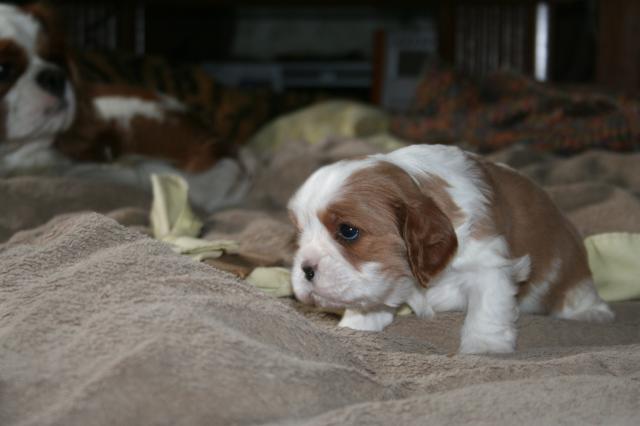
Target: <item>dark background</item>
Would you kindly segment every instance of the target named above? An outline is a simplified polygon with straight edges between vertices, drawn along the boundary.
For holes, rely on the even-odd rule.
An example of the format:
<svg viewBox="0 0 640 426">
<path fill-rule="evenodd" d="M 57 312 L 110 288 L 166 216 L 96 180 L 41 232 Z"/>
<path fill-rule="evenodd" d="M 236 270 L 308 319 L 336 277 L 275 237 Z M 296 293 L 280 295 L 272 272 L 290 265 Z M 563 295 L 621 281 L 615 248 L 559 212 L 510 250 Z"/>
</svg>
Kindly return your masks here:
<svg viewBox="0 0 640 426">
<path fill-rule="evenodd" d="M 49 2 L 60 9 L 67 22 L 67 31 L 75 46 L 87 49 L 116 49 L 142 54 L 162 55 L 176 62 L 207 63 L 279 64 L 304 61 L 321 64 L 345 61 L 363 65 L 370 76 L 368 83 L 358 83 L 363 93 L 371 93 L 381 66 L 380 34 L 395 30 L 427 29 L 436 35 L 434 55 L 472 75 L 482 75 L 499 68 L 509 68 L 531 75 L 534 67 L 535 19 L 537 1 L 435 1 L 383 0 L 263 1 L 188 0 L 130 1 L 114 2 L 61 0 Z M 553 0 L 548 2 L 550 14 L 548 81 L 565 84 L 590 85 L 622 91 L 628 95 L 640 93 L 640 0 Z"/>
</svg>

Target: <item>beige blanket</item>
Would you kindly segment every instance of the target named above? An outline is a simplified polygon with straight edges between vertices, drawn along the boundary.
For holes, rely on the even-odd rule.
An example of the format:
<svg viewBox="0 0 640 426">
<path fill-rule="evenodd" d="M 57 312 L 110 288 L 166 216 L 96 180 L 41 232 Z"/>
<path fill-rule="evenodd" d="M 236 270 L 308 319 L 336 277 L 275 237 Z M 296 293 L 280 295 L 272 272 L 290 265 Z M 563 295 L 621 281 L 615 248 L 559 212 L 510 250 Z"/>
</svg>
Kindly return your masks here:
<svg viewBox="0 0 640 426">
<path fill-rule="evenodd" d="M 613 324 L 597 325 L 524 315 L 519 321 L 518 353 L 506 356 L 455 356 L 462 314 L 442 314 L 431 320 L 403 316 L 381 334 L 338 329 L 336 317 L 304 308 L 292 300 L 271 298 L 231 275 L 173 252 L 166 244 L 146 237 L 148 198 L 140 193 L 105 184 L 98 191 L 91 182 L 27 178 L 0 179 L 0 240 L 11 238 L 0 246 L 0 425 L 169 425 L 286 424 L 290 425 L 361 424 L 636 424 L 640 414 L 640 301 L 614 304 L 618 318 Z M 606 231 L 640 231 L 640 182 L 639 155 L 590 153 L 569 159 L 547 158 L 513 150 L 495 156 L 519 168 L 545 185 L 585 235 Z M 319 164 L 370 149 L 357 142 L 334 142 L 300 149 L 307 153 L 302 161 L 289 146 L 261 165 L 259 182 L 246 206 L 209 216 L 205 224 L 205 237 L 239 239 L 240 250 L 282 265 L 290 262 L 293 234 L 281 206 L 307 170 Z M 98 210 L 108 215 L 73 213 L 79 210 Z M 288 179 L 280 171 L 289 166 Z"/>
</svg>

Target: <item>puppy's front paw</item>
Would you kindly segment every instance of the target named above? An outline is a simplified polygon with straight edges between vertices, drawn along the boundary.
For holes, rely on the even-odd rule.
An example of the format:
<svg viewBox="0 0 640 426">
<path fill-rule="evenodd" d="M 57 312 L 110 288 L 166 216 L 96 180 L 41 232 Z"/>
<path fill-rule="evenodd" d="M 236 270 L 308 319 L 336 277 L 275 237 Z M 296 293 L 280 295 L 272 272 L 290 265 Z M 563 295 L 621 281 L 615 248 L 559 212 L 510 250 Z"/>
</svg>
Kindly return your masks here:
<svg viewBox="0 0 640 426">
<path fill-rule="evenodd" d="M 463 354 L 498 353 L 509 353 L 514 352 L 516 343 L 516 334 L 514 330 L 507 330 L 499 334 L 471 334 L 463 335 L 459 352 Z"/>
<path fill-rule="evenodd" d="M 346 310 L 339 324 L 340 327 L 344 327 L 362 331 L 380 331 L 382 330 L 393 321 L 394 315 L 392 312 L 386 311 L 362 312 L 351 310 Z"/>
</svg>

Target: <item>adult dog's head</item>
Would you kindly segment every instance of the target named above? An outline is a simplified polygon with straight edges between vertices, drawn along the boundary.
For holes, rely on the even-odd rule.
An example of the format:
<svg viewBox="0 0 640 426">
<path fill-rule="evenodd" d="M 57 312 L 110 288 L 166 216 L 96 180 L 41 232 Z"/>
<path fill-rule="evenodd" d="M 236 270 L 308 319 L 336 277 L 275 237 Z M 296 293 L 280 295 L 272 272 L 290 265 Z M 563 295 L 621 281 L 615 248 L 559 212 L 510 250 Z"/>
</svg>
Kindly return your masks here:
<svg viewBox="0 0 640 426">
<path fill-rule="evenodd" d="M 74 119 L 76 108 L 76 101 L 73 88 L 69 81 L 64 38 L 57 33 L 58 27 L 54 14 L 45 6 L 37 4 L 23 7 L 8 5 L 0 5 L 0 142 L 9 141 L 17 142 L 50 139 L 58 133 L 68 129 Z"/>
</svg>

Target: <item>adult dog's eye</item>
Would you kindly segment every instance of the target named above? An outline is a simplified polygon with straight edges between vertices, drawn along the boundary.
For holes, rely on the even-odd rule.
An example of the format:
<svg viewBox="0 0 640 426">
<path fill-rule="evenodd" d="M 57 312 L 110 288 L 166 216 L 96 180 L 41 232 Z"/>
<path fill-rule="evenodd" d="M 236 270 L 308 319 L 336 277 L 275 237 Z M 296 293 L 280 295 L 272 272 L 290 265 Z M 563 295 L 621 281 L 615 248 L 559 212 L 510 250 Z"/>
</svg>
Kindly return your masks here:
<svg viewBox="0 0 640 426">
<path fill-rule="evenodd" d="M 359 229 L 349 224 L 344 223 L 339 225 L 338 231 L 338 235 L 343 239 L 349 241 L 353 241 L 358 238 L 360 233 Z"/>
<path fill-rule="evenodd" d="M 0 63 L 0 81 L 6 80 L 7 79 L 11 77 L 12 73 L 12 65 L 9 63 Z"/>
</svg>

